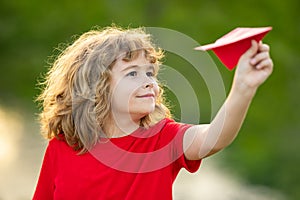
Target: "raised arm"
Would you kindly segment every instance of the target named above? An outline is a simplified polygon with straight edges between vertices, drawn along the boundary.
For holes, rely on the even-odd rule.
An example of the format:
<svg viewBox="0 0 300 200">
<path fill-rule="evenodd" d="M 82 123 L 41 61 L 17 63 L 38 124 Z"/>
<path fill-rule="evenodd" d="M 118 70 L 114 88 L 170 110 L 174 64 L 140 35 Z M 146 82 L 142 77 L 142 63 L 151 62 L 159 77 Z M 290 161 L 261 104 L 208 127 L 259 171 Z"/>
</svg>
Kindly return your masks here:
<svg viewBox="0 0 300 200">
<path fill-rule="evenodd" d="M 250 104 L 255 94 L 257 89 L 269 76 L 272 72 L 273 68 L 273 63 L 269 54 L 269 46 L 265 44 L 252 41 L 252 45 L 250 49 L 241 56 L 235 74 L 232 86 L 229 94 L 223 105 L 215 117 L 210 124 L 200 125 L 195 125 L 187 130 L 184 137 L 184 143 L 183 145 L 186 158 L 190 160 L 197 160 L 211 155 L 221 150 L 230 144 L 236 137 L 241 127 Z"/>
</svg>

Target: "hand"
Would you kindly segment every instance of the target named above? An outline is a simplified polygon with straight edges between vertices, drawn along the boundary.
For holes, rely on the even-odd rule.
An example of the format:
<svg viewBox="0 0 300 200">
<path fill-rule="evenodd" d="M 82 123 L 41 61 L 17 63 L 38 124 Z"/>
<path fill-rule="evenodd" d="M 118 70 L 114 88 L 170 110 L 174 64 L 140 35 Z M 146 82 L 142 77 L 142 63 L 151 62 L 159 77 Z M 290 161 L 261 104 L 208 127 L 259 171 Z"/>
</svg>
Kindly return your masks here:
<svg viewBox="0 0 300 200">
<path fill-rule="evenodd" d="M 244 92 L 248 92 L 245 90 L 251 90 L 256 91 L 257 88 L 269 77 L 273 70 L 273 63 L 270 57 L 269 52 L 270 49 L 268 45 L 262 43 L 262 42 L 258 43 L 254 40 L 251 40 L 252 45 L 241 57 L 238 63 L 237 69 L 235 74 L 233 86 L 234 88 L 238 88 Z"/>
</svg>

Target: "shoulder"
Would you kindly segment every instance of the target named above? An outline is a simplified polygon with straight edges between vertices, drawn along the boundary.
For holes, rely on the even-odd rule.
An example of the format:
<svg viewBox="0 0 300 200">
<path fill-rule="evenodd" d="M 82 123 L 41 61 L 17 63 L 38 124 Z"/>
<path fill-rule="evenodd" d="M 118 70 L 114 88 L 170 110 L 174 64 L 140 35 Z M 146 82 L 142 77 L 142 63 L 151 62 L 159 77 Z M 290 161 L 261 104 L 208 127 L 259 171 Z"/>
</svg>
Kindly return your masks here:
<svg viewBox="0 0 300 200">
<path fill-rule="evenodd" d="M 168 118 L 165 118 L 152 127 L 152 132 L 154 132 L 158 134 L 158 138 L 166 143 L 172 142 L 179 143 L 179 144 L 182 143 L 182 139 L 184 134 L 188 128 L 192 126 L 193 125 L 177 122 L 172 119 Z"/>
<path fill-rule="evenodd" d="M 47 146 L 48 151 L 71 151 L 73 150 L 67 143 L 65 139 L 64 135 L 58 135 L 58 137 L 55 137 L 49 140 L 48 147 Z"/>
<path fill-rule="evenodd" d="M 78 152 L 74 150 L 73 149 L 71 146 L 69 146 L 65 140 L 55 137 L 57 138 L 52 138 L 48 143 L 45 156 L 49 158 L 53 163 L 57 163 L 54 165 L 56 165 L 61 162 L 65 162 L 70 158 L 76 157 L 78 154 Z"/>
<path fill-rule="evenodd" d="M 171 132 L 175 134 L 182 133 L 184 133 L 188 128 L 192 126 L 193 125 L 189 124 L 173 121 L 175 120 L 169 118 L 165 118 L 164 121 L 164 126 L 162 130 L 163 131 L 167 132 Z"/>
<path fill-rule="evenodd" d="M 49 140 L 49 146 L 57 146 L 66 144 L 65 138 L 64 135 L 60 134 L 62 135 L 58 135 L 58 136 L 53 138 Z"/>
</svg>

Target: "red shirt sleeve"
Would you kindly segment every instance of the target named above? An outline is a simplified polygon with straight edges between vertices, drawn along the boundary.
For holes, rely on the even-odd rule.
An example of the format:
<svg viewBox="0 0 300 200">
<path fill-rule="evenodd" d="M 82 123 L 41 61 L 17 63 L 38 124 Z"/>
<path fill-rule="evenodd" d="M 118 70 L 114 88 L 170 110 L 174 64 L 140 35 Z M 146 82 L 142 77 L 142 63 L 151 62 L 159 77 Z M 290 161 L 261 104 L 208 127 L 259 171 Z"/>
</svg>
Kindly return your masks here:
<svg viewBox="0 0 300 200">
<path fill-rule="evenodd" d="M 177 162 L 178 167 L 179 169 L 184 168 L 188 171 L 192 173 L 196 172 L 199 168 L 202 160 L 188 160 L 185 156 L 183 150 L 183 139 L 185 131 L 181 133 L 179 133 L 179 145 L 178 143 L 179 148 L 178 150 L 181 155 L 178 159 Z"/>
<path fill-rule="evenodd" d="M 54 167 L 55 159 L 55 147 L 54 149 L 55 143 L 54 145 L 56 139 L 52 139 L 49 143 L 46 150 L 43 161 L 38 181 L 35 192 L 33 198 L 33 200 L 52 200 L 53 198 L 55 186 L 54 182 L 55 166 Z"/>
<path fill-rule="evenodd" d="M 189 124 L 179 123 L 169 119 L 167 119 L 167 122 L 165 127 L 163 131 L 167 134 L 172 136 L 173 137 L 172 141 L 173 145 L 173 158 L 176 158 L 175 165 L 175 171 L 178 172 L 182 168 L 184 168 L 190 172 L 195 172 L 199 169 L 201 162 L 201 160 L 189 160 L 185 158 L 183 147 L 183 138 L 185 133 L 188 128 L 193 126 Z"/>
</svg>

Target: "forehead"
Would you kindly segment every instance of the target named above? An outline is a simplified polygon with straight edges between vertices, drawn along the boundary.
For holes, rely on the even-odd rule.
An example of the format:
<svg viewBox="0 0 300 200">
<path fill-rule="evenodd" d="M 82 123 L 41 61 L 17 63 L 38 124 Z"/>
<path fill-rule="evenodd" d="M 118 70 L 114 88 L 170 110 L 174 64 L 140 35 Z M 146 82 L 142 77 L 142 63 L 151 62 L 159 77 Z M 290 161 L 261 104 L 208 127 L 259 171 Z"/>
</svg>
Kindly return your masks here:
<svg viewBox="0 0 300 200">
<path fill-rule="evenodd" d="M 147 59 L 145 54 L 143 51 L 139 51 L 131 60 L 124 59 L 124 54 L 120 55 L 116 60 L 112 68 L 112 71 L 115 72 L 122 71 L 126 70 L 126 68 L 134 66 L 138 67 L 142 67 L 155 68 L 153 63 L 149 62 L 151 61 Z"/>
</svg>

